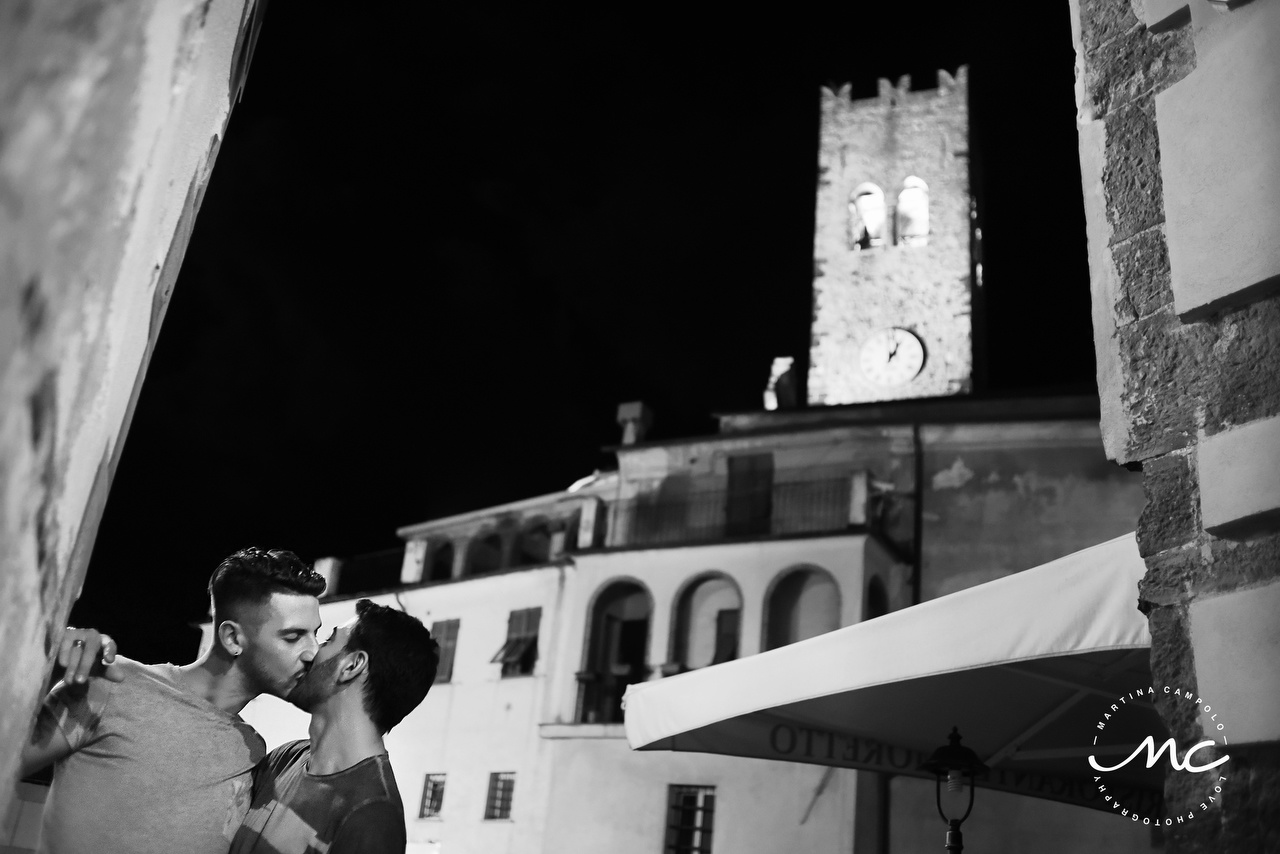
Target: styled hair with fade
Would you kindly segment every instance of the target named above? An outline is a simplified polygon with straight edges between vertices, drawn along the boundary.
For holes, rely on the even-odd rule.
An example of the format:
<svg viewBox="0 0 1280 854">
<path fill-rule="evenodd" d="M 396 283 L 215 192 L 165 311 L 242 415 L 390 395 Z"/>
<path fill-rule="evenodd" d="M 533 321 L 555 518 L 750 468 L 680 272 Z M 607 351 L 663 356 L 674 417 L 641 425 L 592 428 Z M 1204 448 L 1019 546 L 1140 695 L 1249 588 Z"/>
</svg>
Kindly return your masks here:
<svg viewBox="0 0 1280 854">
<path fill-rule="evenodd" d="M 245 605 L 258 605 L 266 602 L 272 594 L 279 592 L 318 597 L 325 591 L 326 583 L 323 577 L 290 551 L 249 547 L 240 550 L 224 559 L 212 573 L 208 587 L 212 603 L 215 626 L 224 619 L 236 619 L 232 615 Z"/>
<path fill-rule="evenodd" d="M 363 599 L 356 603 L 358 620 L 349 633 L 345 646 L 346 651 L 363 650 L 368 656 L 367 675 L 363 696 L 363 707 L 381 734 L 385 734 L 423 701 L 434 681 L 439 660 L 439 646 L 421 621 L 405 612 Z"/>
</svg>

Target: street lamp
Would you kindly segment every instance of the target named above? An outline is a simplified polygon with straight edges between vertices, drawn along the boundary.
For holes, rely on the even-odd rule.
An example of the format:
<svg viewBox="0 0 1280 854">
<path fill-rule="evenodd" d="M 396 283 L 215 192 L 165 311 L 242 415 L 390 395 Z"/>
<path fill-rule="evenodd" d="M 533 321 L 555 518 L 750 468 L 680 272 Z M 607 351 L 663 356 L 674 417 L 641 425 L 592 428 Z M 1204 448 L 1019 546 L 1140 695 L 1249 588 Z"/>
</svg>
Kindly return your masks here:
<svg viewBox="0 0 1280 854">
<path fill-rule="evenodd" d="M 975 776 L 988 770 L 971 748 L 961 746 L 958 727 L 954 727 L 949 737 L 949 744 L 935 750 L 929 760 L 919 766 L 920 770 L 932 771 L 936 779 L 936 801 L 939 814 L 948 825 L 944 849 L 950 852 L 959 852 L 963 850 L 961 825 L 968 817 L 972 809 L 974 796 L 973 780 Z M 957 792 L 963 787 L 965 775 L 969 778 L 969 803 L 964 815 L 959 818 L 949 818 L 942 808 L 942 781 L 946 778 L 948 791 Z"/>
</svg>

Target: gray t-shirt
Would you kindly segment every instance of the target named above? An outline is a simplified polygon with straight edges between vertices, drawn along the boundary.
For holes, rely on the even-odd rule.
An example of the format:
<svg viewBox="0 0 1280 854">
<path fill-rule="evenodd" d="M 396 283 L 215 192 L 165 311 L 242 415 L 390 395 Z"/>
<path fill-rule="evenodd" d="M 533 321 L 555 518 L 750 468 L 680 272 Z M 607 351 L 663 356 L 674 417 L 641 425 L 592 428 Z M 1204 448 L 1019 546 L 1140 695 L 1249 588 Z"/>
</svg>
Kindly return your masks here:
<svg viewBox="0 0 1280 854">
<path fill-rule="evenodd" d="M 222 711 L 184 687 L 177 667 L 171 664 L 146 665 L 118 657 L 125 679 L 117 684 L 94 676 L 85 685 L 58 684 L 46 699 L 41 715 L 52 716 L 74 750 L 55 766 L 54 781 L 45 807 L 41 851 L 50 854 L 225 854 L 250 804 L 252 767 L 265 753 L 265 743 L 252 727 L 237 716 Z"/>
</svg>

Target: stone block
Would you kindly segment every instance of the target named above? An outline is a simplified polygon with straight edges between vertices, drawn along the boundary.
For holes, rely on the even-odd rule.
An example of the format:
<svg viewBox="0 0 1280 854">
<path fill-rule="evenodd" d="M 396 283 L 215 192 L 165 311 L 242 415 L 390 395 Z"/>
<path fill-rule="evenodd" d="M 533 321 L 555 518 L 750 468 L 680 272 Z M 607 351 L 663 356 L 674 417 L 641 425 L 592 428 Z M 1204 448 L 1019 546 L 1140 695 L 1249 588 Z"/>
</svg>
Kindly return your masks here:
<svg viewBox="0 0 1280 854">
<path fill-rule="evenodd" d="M 1221 850 L 1222 829 L 1219 821 L 1196 821 L 1192 820 L 1181 826 L 1164 831 L 1163 854 L 1215 854 Z M 1197 810 L 1199 805 L 1207 797 L 1202 775 L 1167 774 L 1164 794 L 1166 809 L 1170 814 L 1183 814 Z M 1156 851 L 1162 850 L 1153 846 L 1150 850 Z"/>
<path fill-rule="evenodd" d="M 1099 116 L 1108 114 L 1153 93 L 1160 93 L 1188 75 L 1197 65 L 1191 26 L 1184 26 L 1157 34 L 1140 27 L 1126 32 L 1101 48 L 1087 60 L 1089 90 Z"/>
<path fill-rule="evenodd" d="M 1121 400 L 1131 432 L 1125 458 L 1129 460 L 1149 459 L 1192 444 L 1197 433 L 1196 414 L 1205 377 L 1204 362 L 1214 337 L 1214 330 L 1204 324 L 1182 324 L 1172 312 L 1165 310 L 1120 329 L 1117 334 L 1124 382 Z"/>
<path fill-rule="evenodd" d="M 1209 735 L 1225 735 L 1231 744 L 1245 744 L 1280 740 L 1280 628 L 1280 581 L 1274 581 L 1264 586 L 1240 590 L 1193 602 L 1187 609 L 1199 695 L 1206 703 L 1200 707 L 1200 724 Z"/>
<path fill-rule="evenodd" d="M 1144 99 L 1122 110 L 1106 115 L 1106 165 L 1102 175 L 1106 202 L 1107 219 L 1111 226 L 1109 243 L 1113 245 L 1161 223 L 1164 217 L 1163 208 L 1159 141 L 1156 128 L 1154 105 L 1150 99 Z"/>
<path fill-rule="evenodd" d="M 1081 0 L 1080 16 L 1082 27 L 1083 46 L 1086 53 L 1092 53 L 1121 34 L 1137 28 L 1140 23 L 1129 0 Z"/>
<path fill-rule="evenodd" d="M 1195 693 L 1198 689 L 1193 651 L 1187 624 L 1185 606 L 1165 606 L 1153 609 L 1149 615 L 1153 651 L 1158 650 L 1151 658 L 1152 684 L 1156 689 L 1154 704 L 1173 737 L 1181 744 L 1198 740 L 1202 731 L 1197 713 L 1198 707 L 1165 694 L 1160 690 L 1164 686 L 1171 686 Z"/>
<path fill-rule="evenodd" d="M 1172 301 L 1168 251 L 1163 232 L 1160 228 L 1151 228 L 1114 247 L 1113 256 L 1121 288 L 1121 297 L 1116 303 L 1117 325 L 1124 325 L 1150 315 Z"/>
<path fill-rule="evenodd" d="M 1280 577 L 1280 534 L 1258 537 L 1245 542 L 1222 539 L 1212 539 L 1208 541 L 1209 552 L 1206 565 L 1209 569 L 1196 584 L 1196 594 L 1210 594 L 1263 584 Z"/>
<path fill-rule="evenodd" d="M 1198 494 L 1195 476 L 1189 456 L 1183 454 L 1169 454 L 1143 464 L 1143 484 L 1147 502 L 1138 521 L 1137 538 L 1140 553 L 1145 557 L 1192 541 L 1198 534 L 1196 515 Z"/>
<path fill-rule="evenodd" d="M 1280 415 L 1234 428 L 1201 440 L 1197 460 L 1202 519 L 1205 530 L 1221 535 L 1262 526 L 1265 531 L 1280 528 Z"/>
<path fill-rule="evenodd" d="M 1216 335 L 1210 356 L 1215 374 L 1213 383 L 1205 389 L 1205 432 L 1211 435 L 1233 426 L 1280 414 L 1280 300 L 1268 300 L 1223 316 L 1215 322 Z"/>
<path fill-rule="evenodd" d="M 1160 169 L 1165 193 L 1165 206 L 1175 306 L 1180 315 L 1193 317 L 1257 299 L 1280 290 L 1280 213 L 1275 200 L 1280 197 L 1280 156 L 1276 156 L 1280 130 L 1280 65 L 1276 60 L 1276 45 L 1280 38 L 1280 3 L 1262 3 L 1249 10 L 1249 20 L 1222 27 L 1211 53 L 1199 57 L 1195 73 L 1155 97 L 1161 149 Z"/>
<path fill-rule="evenodd" d="M 1164 552 L 1146 559 L 1148 569 L 1138 586 L 1139 600 L 1149 606 L 1170 606 L 1186 602 L 1195 588 L 1203 581 L 1206 573 L 1205 562 L 1198 548 L 1193 546 Z"/>
</svg>

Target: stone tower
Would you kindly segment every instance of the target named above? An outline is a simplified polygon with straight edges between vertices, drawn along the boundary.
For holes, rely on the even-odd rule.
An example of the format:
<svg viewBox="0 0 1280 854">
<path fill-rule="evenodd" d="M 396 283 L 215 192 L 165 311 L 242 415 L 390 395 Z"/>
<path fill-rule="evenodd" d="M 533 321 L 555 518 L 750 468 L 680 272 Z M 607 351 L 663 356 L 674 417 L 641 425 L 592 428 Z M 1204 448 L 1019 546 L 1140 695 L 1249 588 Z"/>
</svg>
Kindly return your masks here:
<svg viewBox="0 0 1280 854">
<path fill-rule="evenodd" d="M 831 405 L 962 394 L 971 390 L 972 356 L 971 287 L 971 199 L 969 183 L 967 69 L 962 66 L 954 76 L 939 70 L 937 89 L 910 91 L 910 78 L 902 77 L 896 88 L 882 78 L 878 98 L 851 100 L 847 84 L 837 92 L 823 89 L 815 236 L 814 297 L 808 400 L 811 405 Z"/>
</svg>

